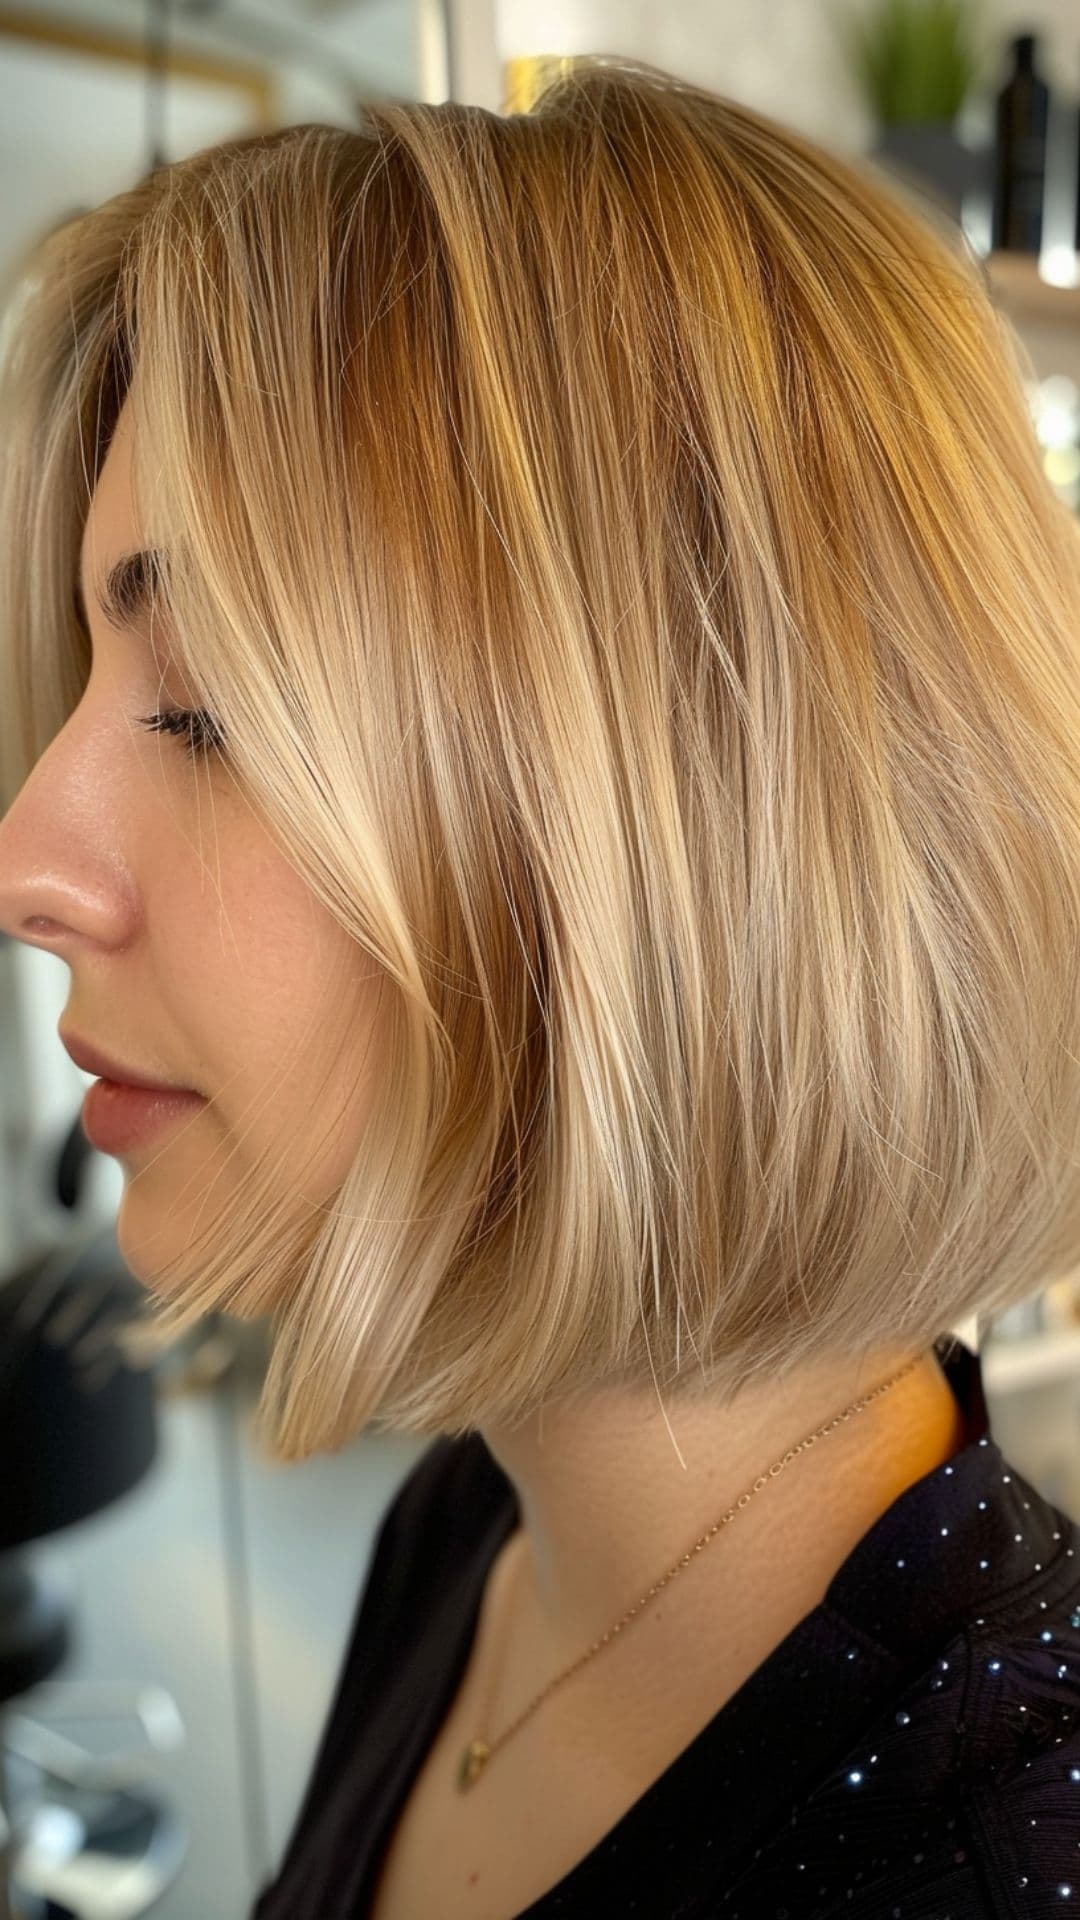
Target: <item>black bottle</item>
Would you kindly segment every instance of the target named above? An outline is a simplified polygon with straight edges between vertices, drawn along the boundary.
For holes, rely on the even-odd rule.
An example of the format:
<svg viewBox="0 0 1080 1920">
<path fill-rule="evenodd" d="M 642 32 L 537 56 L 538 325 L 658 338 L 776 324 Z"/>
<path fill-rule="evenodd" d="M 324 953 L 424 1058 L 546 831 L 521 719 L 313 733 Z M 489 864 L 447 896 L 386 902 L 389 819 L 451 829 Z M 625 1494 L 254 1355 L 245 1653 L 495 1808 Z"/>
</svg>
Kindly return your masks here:
<svg viewBox="0 0 1080 1920">
<path fill-rule="evenodd" d="M 992 227 L 992 248 L 1036 254 L 1041 250 L 1045 177 L 1049 89 L 1034 71 L 1035 34 L 1021 34 L 1010 40 L 1014 68 L 997 98 Z"/>
<path fill-rule="evenodd" d="M 1080 254 L 1080 102 L 1074 107 L 1076 131 L 1076 145 L 1075 149 L 1076 163 L 1076 175 L 1074 248 Z"/>
</svg>

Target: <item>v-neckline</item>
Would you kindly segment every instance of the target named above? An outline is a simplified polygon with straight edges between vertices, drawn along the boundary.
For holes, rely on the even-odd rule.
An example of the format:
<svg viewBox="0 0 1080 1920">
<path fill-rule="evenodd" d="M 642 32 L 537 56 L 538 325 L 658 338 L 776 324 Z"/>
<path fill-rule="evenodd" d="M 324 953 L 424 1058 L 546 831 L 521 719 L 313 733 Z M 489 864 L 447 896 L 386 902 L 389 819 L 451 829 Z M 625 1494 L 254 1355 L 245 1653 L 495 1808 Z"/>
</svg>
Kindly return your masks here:
<svg viewBox="0 0 1080 1920">
<path fill-rule="evenodd" d="M 943 1607 L 926 1606 L 927 1583 L 921 1581 L 920 1618 L 899 1605 L 870 1621 L 865 1603 L 894 1541 L 908 1538 L 935 1502 L 944 1475 L 974 1490 L 998 1475 L 1002 1457 L 990 1435 L 978 1356 L 960 1342 L 942 1363 L 961 1407 L 969 1439 L 958 1454 L 909 1485 L 861 1537 L 834 1575 L 824 1599 L 807 1612 L 584 1856 L 514 1920 L 587 1920 L 602 1903 L 614 1853 L 626 1857 L 660 1831 L 685 1831 L 687 1802 L 701 1795 L 703 1782 L 725 1781 L 725 1816 L 721 1829 L 703 1813 L 699 1828 L 710 1875 L 733 1873 L 755 1833 L 767 1831 L 800 1781 L 812 1778 L 863 1722 L 875 1698 L 897 1686 L 916 1648 L 937 1638 L 943 1646 L 966 1612 L 972 1596 L 955 1593 Z M 427 1695 L 427 1712 L 417 1718 L 363 1883 L 368 1903 L 399 1815 L 461 1684 L 478 1632 L 486 1584 L 497 1555 L 522 1521 L 516 1491 L 476 1431 L 466 1443 L 477 1451 L 483 1498 L 490 1511 L 483 1541 L 459 1584 L 445 1594 L 444 1605 L 459 1618 L 452 1657 Z M 776 1700 L 797 1702 L 799 1737 L 783 1755 L 762 1727 L 776 1731 Z M 922 1569 L 933 1590 L 930 1549 Z M 905 1615 L 910 1629 L 906 1645 L 898 1644 Z M 431 1640 L 445 1651 L 446 1639 L 436 1632 Z"/>
</svg>

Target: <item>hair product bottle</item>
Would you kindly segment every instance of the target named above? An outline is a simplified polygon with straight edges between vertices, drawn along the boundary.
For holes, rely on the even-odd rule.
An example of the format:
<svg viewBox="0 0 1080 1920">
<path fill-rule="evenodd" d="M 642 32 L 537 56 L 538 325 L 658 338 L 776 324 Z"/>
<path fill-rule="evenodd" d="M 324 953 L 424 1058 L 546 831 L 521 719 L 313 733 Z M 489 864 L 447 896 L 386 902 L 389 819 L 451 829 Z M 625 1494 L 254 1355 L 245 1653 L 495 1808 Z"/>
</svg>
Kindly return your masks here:
<svg viewBox="0 0 1080 1920">
<path fill-rule="evenodd" d="M 1049 88 L 1034 72 L 1035 34 L 1016 35 L 1009 44 L 1014 66 L 997 98 L 992 229 L 993 250 L 1005 249 L 1038 255 L 1041 247 L 1046 158 Z"/>
<path fill-rule="evenodd" d="M 1075 251 L 1080 255 L 1080 100 L 1074 104 L 1074 120 L 1076 143 L 1074 151 L 1076 161 L 1074 235 L 1073 242 Z"/>
</svg>

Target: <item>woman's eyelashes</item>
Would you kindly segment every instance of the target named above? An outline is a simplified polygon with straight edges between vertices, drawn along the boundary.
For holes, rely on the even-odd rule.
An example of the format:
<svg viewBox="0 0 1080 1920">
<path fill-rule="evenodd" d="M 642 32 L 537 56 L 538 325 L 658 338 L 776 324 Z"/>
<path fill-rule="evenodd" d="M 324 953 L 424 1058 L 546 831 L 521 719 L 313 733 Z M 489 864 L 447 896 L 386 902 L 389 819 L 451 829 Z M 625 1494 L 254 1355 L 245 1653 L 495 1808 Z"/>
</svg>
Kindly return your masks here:
<svg viewBox="0 0 1080 1920">
<path fill-rule="evenodd" d="M 224 737 L 210 714 L 203 710 L 167 709 L 140 719 L 139 724 L 152 731 L 169 733 L 185 741 L 187 756 L 191 759 L 219 750 L 224 745 Z"/>
</svg>

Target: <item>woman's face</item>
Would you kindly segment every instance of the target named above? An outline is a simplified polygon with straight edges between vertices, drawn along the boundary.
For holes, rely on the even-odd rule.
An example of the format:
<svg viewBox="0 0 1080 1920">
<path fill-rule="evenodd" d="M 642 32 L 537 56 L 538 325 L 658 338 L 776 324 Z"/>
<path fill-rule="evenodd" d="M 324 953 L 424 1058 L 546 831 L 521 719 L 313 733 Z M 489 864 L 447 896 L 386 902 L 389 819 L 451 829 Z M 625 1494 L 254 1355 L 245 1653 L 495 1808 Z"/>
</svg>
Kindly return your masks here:
<svg viewBox="0 0 1080 1920">
<path fill-rule="evenodd" d="M 80 576 L 93 646 L 92 671 L 82 699 L 0 822 L 0 926 L 14 938 L 58 955 L 71 970 L 71 991 L 61 1027 L 144 1077 L 216 1097 L 152 1139 L 116 1153 L 127 1175 L 117 1226 L 119 1246 L 133 1273 L 151 1284 L 157 1264 L 182 1252 L 187 1236 L 224 1210 L 255 1159 L 276 1142 L 294 1166 L 324 1127 L 328 1138 L 312 1174 L 297 1186 L 315 1203 L 323 1203 L 345 1175 L 363 1120 L 357 1084 L 376 1013 L 376 970 L 278 850 L 215 751 L 191 761 L 183 738 L 146 730 L 136 721 L 158 710 L 192 705 L 165 654 L 161 613 L 131 632 L 116 633 L 100 609 L 96 592 L 116 558 L 140 545 L 131 492 L 131 426 L 124 407 L 94 493 L 82 540 Z M 342 981 L 357 984 L 354 1003 Z"/>
</svg>

